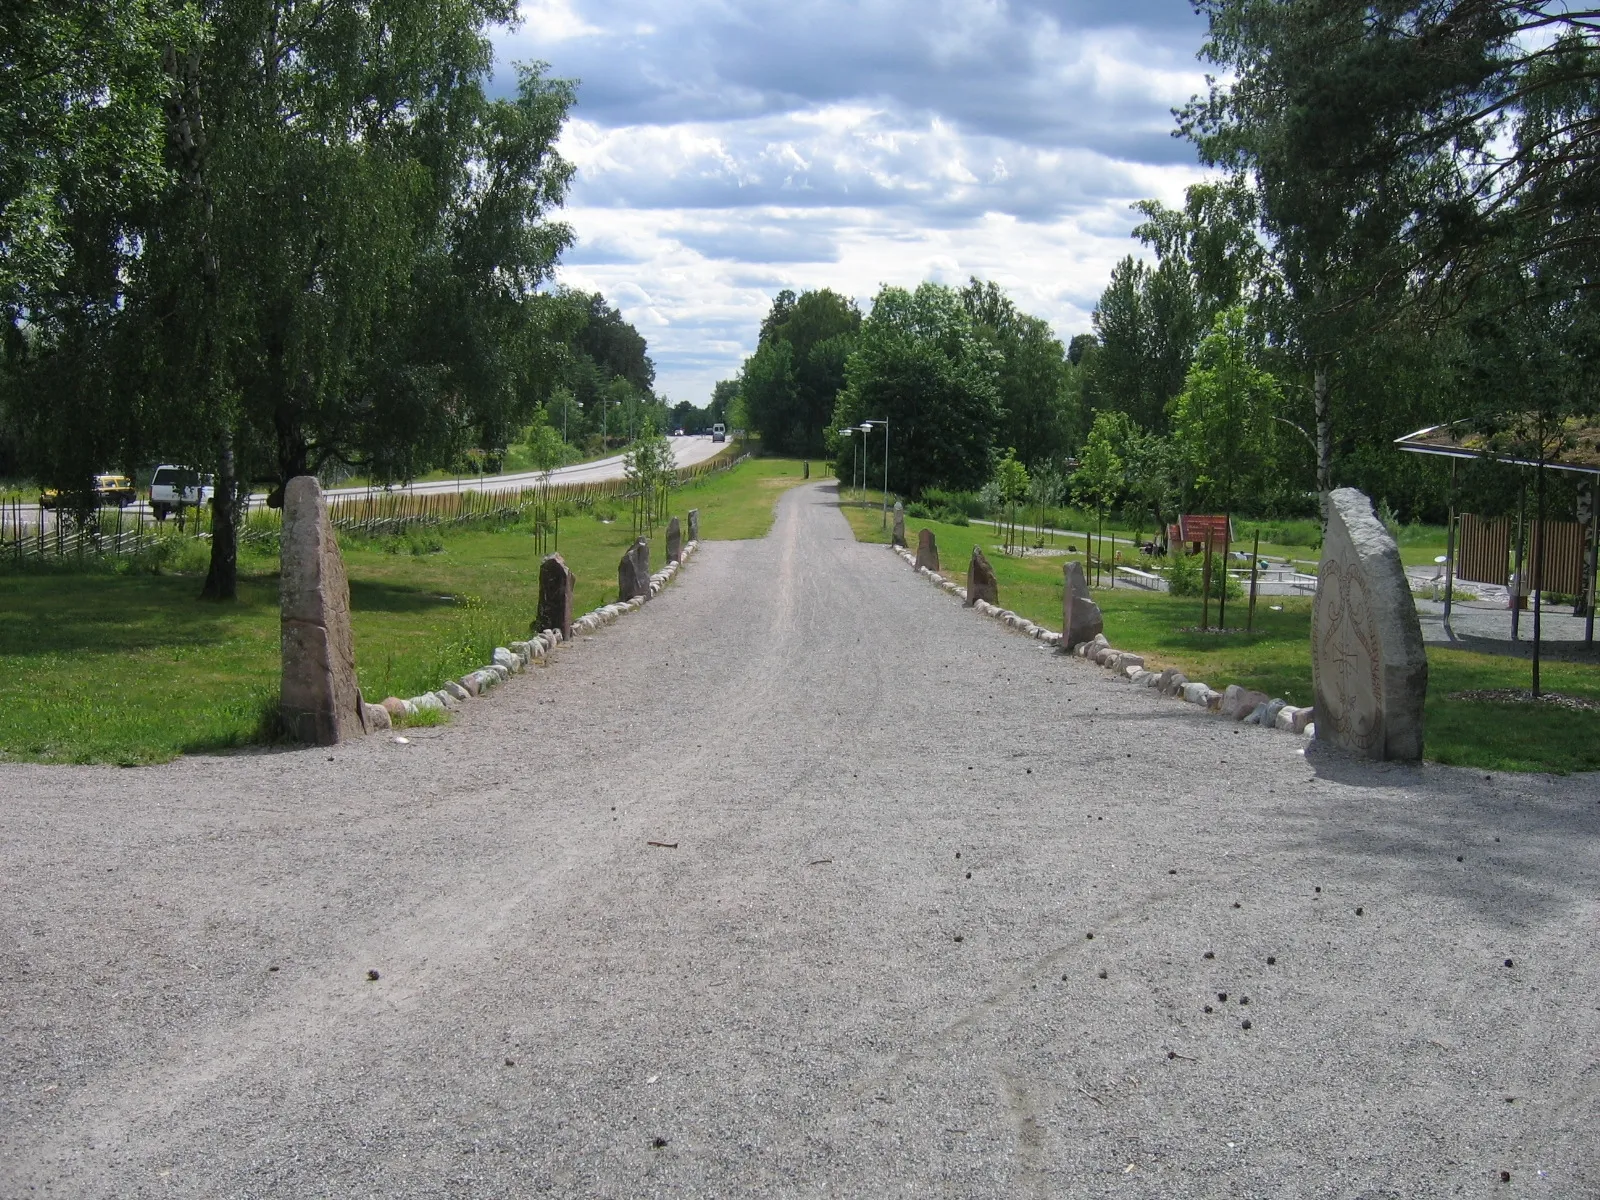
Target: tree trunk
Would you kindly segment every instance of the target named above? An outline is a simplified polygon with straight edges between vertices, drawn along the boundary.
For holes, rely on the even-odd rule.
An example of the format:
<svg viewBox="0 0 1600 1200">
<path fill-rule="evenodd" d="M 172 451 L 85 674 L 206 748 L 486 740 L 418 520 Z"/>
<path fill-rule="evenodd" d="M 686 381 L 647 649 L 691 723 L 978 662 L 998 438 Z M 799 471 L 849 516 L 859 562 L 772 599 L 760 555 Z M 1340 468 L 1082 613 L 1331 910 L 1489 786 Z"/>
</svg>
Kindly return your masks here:
<svg viewBox="0 0 1600 1200">
<path fill-rule="evenodd" d="M 1324 498 L 1332 488 L 1332 428 L 1329 391 L 1330 385 L 1326 367 L 1320 363 L 1315 369 L 1313 379 L 1314 413 L 1315 417 L 1317 468 L 1317 486 L 1320 497 Z M 1326 502 L 1323 498 L 1323 514 L 1326 521 Z"/>
<path fill-rule="evenodd" d="M 219 438 L 218 472 L 212 502 L 213 510 L 211 556 L 209 569 L 201 594 L 202 599 L 229 601 L 237 599 L 237 517 L 240 495 L 231 436 L 225 431 Z"/>
</svg>

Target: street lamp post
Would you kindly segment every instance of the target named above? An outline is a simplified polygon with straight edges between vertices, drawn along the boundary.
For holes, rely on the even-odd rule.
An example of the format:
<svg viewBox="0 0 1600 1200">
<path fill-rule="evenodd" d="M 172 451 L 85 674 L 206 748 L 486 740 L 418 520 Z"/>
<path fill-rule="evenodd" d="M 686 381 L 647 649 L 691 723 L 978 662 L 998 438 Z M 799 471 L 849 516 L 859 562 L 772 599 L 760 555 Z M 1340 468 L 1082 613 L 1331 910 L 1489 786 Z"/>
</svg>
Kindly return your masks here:
<svg viewBox="0 0 1600 1200">
<path fill-rule="evenodd" d="M 852 490 L 856 483 L 856 474 L 859 458 L 853 436 L 858 430 L 853 427 L 839 429 L 839 434 L 850 438 L 852 445 Z"/>
<path fill-rule="evenodd" d="M 882 510 L 881 527 L 887 529 L 887 488 L 889 453 L 889 422 L 885 419 L 871 419 L 863 422 L 860 427 L 864 435 L 870 432 L 875 425 L 882 425 L 885 433 L 884 467 L 883 478 Z"/>
</svg>

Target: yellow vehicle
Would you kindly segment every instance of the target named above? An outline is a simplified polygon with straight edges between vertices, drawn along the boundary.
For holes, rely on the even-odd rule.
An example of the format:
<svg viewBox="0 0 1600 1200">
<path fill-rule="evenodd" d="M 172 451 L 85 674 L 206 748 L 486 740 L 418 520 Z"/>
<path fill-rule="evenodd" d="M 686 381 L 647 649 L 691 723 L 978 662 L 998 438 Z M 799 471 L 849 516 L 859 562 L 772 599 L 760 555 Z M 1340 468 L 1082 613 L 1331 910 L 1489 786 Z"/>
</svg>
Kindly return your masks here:
<svg viewBox="0 0 1600 1200">
<path fill-rule="evenodd" d="M 136 493 L 132 480 L 125 475 L 110 473 L 95 475 L 94 480 L 93 495 L 96 506 L 110 506 L 123 507 L 135 501 Z M 61 507 L 63 503 L 63 494 L 60 489 L 51 488 L 43 491 L 40 497 L 41 506 L 48 509 Z"/>
</svg>

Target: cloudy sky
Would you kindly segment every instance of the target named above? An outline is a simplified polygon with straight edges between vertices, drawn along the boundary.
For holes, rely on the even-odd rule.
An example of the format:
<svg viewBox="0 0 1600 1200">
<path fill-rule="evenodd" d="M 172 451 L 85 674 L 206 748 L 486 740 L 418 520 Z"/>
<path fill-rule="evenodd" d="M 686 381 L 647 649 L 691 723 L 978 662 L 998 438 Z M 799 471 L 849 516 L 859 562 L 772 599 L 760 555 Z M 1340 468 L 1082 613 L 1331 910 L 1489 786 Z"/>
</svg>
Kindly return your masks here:
<svg viewBox="0 0 1600 1200">
<path fill-rule="evenodd" d="M 1151 195 L 1173 204 L 1199 172 L 1189 144 L 1172 138 L 1171 109 L 1205 86 L 1195 54 L 1204 26 L 1181 0 L 523 0 L 523 25 L 497 39 L 500 65 L 539 58 L 579 84 L 579 100 L 560 147 L 579 169 L 565 215 L 580 237 L 559 275 L 573 286 L 601 290 L 648 339 L 661 393 L 698 404 L 753 351 L 760 322 L 777 290 L 828 286 L 867 303 L 882 283 L 912 286 L 926 278 L 959 285 L 971 274 L 999 281 L 1024 309 L 1047 318 L 1063 338 L 1089 329 L 1089 314 L 1115 260 L 1133 250 L 1131 202 Z"/>
</svg>

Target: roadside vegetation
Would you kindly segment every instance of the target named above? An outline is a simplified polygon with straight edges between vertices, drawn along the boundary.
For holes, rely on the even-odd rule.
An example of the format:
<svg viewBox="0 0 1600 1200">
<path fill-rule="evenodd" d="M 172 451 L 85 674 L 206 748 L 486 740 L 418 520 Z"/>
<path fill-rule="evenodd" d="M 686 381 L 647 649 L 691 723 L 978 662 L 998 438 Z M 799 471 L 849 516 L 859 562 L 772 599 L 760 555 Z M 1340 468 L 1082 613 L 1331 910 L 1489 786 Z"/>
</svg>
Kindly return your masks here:
<svg viewBox="0 0 1600 1200">
<path fill-rule="evenodd" d="M 1175 667 L 1220 689 L 1233 682 L 1305 706 L 1313 703 L 1310 639 L 1311 597 L 1258 597 L 1253 633 L 1198 633 L 1201 599 L 1120 586 L 1095 588 L 1094 597 L 1104 615 L 1106 637 L 1116 646 L 1142 654 L 1151 668 Z M 1508 704 L 1450 699 L 1463 691 L 1527 688 L 1528 666 L 1523 659 L 1429 646 L 1429 694 L 1426 705 L 1426 756 L 1433 761 L 1488 770 L 1572 772 L 1600 769 L 1600 713 L 1552 705 Z M 996 574 L 1002 605 L 1052 630 L 1061 628 L 1064 556 L 1020 557 L 1001 553 L 1002 532 L 989 526 L 907 519 L 907 536 L 914 549 L 920 527 L 935 532 L 944 576 L 963 584 L 973 545 L 982 545 Z M 1600 700 L 1600 675 L 1589 665 L 1546 662 L 1543 667 L 1546 690 Z M 848 503 L 843 510 L 860 541 L 888 543 L 890 534 L 882 526 L 879 506 Z M 1228 627 L 1245 626 L 1245 600 L 1229 600 Z M 1057 539 L 1080 547 L 1083 540 Z"/>
<path fill-rule="evenodd" d="M 169 549 L 140 559 L 0 567 L 0 676 L 0 755 L 18 761 L 141 763 L 256 743 L 273 736 L 279 670 L 278 567 L 275 547 L 248 538 L 241 547 L 239 603 L 222 607 L 196 598 L 209 559 L 205 543 L 173 536 Z M 487 661 L 496 646 L 526 635 L 536 607 L 538 562 L 531 524 L 513 523 L 491 528 L 417 528 L 389 537 L 340 536 L 350 582 L 359 680 L 368 701 L 418 694 Z M 761 537 L 770 529 L 777 497 L 801 480 L 802 463 L 779 459 L 753 459 L 672 492 L 670 513 L 700 509 L 702 534 L 712 540 Z M 626 498 L 571 511 L 561 522 L 559 551 L 576 574 L 575 610 L 581 612 L 616 598 L 616 562 L 633 537 Z M 651 548 L 653 566 L 665 561 L 660 534 Z"/>
</svg>

